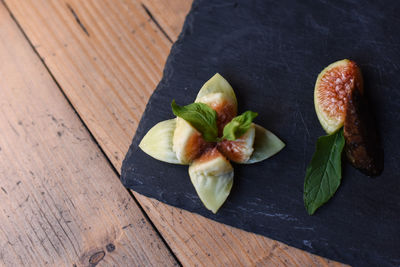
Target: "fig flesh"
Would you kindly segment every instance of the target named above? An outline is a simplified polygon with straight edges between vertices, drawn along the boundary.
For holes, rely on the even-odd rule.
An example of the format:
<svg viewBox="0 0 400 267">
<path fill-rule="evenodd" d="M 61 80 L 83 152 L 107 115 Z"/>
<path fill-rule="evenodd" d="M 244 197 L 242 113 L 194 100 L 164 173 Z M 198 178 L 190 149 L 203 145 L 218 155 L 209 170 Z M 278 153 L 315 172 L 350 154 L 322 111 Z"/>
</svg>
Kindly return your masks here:
<svg viewBox="0 0 400 267">
<path fill-rule="evenodd" d="M 248 161 L 254 150 L 253 146 L 255 137 L 255 127 L 254 122 L 248 131 L 239 138 L 233 141 L 227 140 L 222 141 L 217 144 L 218 149 L 222 152 L 223 155 L 234 162 L 239 163 L 244 163 Z"/>
<path fill-rule="evenodd" d="M 314 101 L 316 113 L 321 124 L 325 131 L 329 134 L 331 134 L 335 132 L 343 126 L 345 118 L 347 101 L 348 101 L 348 97 L 353 90 L 359 90 L 360 94 L 363 95 L 363 82 L 361 72 L 356 63 L 347 59 L 344 59 L 331 64 L 327 67 L 319 74 L 315 85 L 314 94 Z"/>
<path fill-rule="evenodd" d="M 234 171 L 232 166 L 228 160 L 214 147 L 214 148 L 208 150 L 192 163 L 189 168 L 189 175 L 192 183 L 198 195 L 205 207 L 215 213 L 216 213 L 228 197 L 233 184 Z"/>
<path fill-rule="evenodd" d="M 192 162 L 196 158 L 200 155 L 207 144 L 202 137 L 201 133 L 199 132 L 187 122 L 183 119 L 178 117 L 176 119 L 176 127 L 173 136 L 173 145 L 172 149 L 176 154 L 177 159 L 183 164 L 188 164 Z"/>
</svg>

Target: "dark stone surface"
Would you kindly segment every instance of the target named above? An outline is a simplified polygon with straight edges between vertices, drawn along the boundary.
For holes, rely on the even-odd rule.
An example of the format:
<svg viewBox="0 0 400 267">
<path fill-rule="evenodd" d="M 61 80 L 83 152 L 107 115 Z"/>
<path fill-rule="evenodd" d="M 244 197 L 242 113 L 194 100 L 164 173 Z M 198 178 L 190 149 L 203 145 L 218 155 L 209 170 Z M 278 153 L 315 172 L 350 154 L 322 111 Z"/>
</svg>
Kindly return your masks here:
<svg viewBox="0 0 400 267">
<path fill-rule="evenodd" d="M 400 1 L 362 1 L 361 5 L 352 1 L 195 1 L 178 41 L 174 44 L 164 70 L 164 76 L 150 100 L 123 165 L 121 178 L 124 185 L 142 194 L 238 228 L 264 235 L 301 249 L 335 260 L 357 266 L 400 266 L 400 144 L 399 140 L 400 134 Z M 192 103 L 201 85 L 217 72 L 221 73 L 232 85 L 238 97 L 240 112 L 250 109 L 259 112 L 256 122 L 277 134 L 287 145 L 285 149 L 269 160 L 253 165 L 235 165 L 235 178 L 233 190 L 227 201 L 216 215 L 205 209 L 198 198 L 188 176 L 188 167 L 159 162 L 143 153 L 137 145 L 146 132 L 158 122 L 173 117 L 169 104 L 174 97 L 179 104 Z M 319 72 L 330 63 L 343 58 L 353 59 L 359 64 L 364 74 L 365 88 L 378 123 L 385 153 L 385 168 L 382 175 L 374 179 L 365 176 L 346 163 L 344 169 L 342 185 L 332 200 L 312 216 L 308 216 L 303 205 L 302 193 L 305 170 L 311 158 L 317 138 L 324 134 L 314 111 L 313 96 L 314 83 Z"/>
</svg>

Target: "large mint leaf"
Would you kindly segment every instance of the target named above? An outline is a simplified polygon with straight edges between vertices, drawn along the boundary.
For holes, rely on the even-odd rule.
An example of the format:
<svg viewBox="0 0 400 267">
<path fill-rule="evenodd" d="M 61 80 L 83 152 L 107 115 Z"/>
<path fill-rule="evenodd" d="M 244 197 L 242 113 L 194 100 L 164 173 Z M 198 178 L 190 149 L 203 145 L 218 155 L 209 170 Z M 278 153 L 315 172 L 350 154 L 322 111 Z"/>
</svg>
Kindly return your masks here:
<svg viewBox="0 0 400 267">
<path fill-rule="evenodd" d="M 207 105 L 203 103 L 194 103 L 184 106 L 180 106 L 175 103 L 174 99 L 171 104 L 172 110 L 175 115 L 185 120 L 193 126 L 197 130 L 201 133 L 205 141 L 210 142 L 215 142 L 218 136 L 217 121 L 217 115 L 216 111 L 211 108 Z"/>
<path fill-rule="evenodd" d="M 318 139 L 315 152 L 307 169 L 304 185 L 304 202 L 307 212 L 311 215 L 321 206 L 329 200 L 334 195 L 340 184 L 342 175 L 341 162 L 341 156 L 345 142 L 342 129 L 331 135 L 323 136 Z"/>
</svg>

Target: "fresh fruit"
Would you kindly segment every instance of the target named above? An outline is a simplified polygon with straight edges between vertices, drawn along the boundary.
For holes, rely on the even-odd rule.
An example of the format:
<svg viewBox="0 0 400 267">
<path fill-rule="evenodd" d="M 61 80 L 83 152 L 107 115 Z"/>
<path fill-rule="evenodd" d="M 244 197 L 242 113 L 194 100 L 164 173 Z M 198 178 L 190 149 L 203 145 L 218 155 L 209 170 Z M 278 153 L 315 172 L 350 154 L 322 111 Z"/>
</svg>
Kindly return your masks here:
<svg viewBox="0 0 400 267">
<path fill-rule="evenodd" d="M 314 94 L 314 99 L 315 109 L 319 120 L 322 126 L 327 133 L 330 134 L 335 132 L 343 126 L 345 118 L 347 102 L 349 94 L 354 90 L 359 90 L 360 94 L 363 94 L 363 82 L 361 72 L 355 62 L 345 59 L 331 64 L 327 67 L 319 74 L 315 85 Z"/>
<path fill-rule="evenodd" d="M 285 143 L 284 143 L 275 135 L 271 132 L 259 125 L 255 124 L 255 137 L 253 147 L 254 151 L 248 161 L 244 162 L 246 164 L 250 164 L 262 161 L 271 157 L 277 153 L 285 147 Z"/>
<path fill-rule="evenodd" d="M 346 142 L 345 149 L 347 158 L 353 166 L 369 176 L 378 176 L 383 170 L 383 151 L 380 145 L 379 137 L 375 125 L 374 120 L 369 111 L 368 103 L 364 97 L 362 97 L 358 90 L 354 90 L 351 95 L 349 95 L 346 112 L 346 117 L 344 123 L 344 137 Z"/>
<path fill-rule="evenodd" d="M 237 101 L 234 91 L 227 81 L 221 75 L 216 74 L 201 88 L 194 103 L 184 106 L 180 106 L 173 100 L 171 104 L 172 111 L 178 118 L 158 123 L 145 136 L 139 146 L 144 152 L 157 159 L 172 163 L 189 164 L 189 175 L 197 193 L 206 208 L 216 213 L 227 198 L 232 187 L 234 172 L 229 160 L 246 164 L 261 161 L 273 155 L 282 149 L 285 145 L 276 136 L 262 127 L 251 122 L 258 114 L 252 111 L 247 111 L 237 117 Z"/>
<path fill-rule="evenodd" d="M 140 143 L 139 146 L 145 153 L 161 161 L 177 164 L 183 163 L 177 158 L 176 153 L 172 150 L 173 144 L 173 137 L 176 126 L 176 119 L 169 119 L 161 122 L 152 127 L 143 138 Z"/>
<path fill-rule="evenodd" d="M 202 135 L 198 131 L 182 118 L 176 117 L 176 127 L 173 136 L 173 142 L 172 150 L 176 153 L 176 157 L 180 162 L 184 164 L 188 164 L 192 162 L 196 158 L 200 155 L 207 144 L 202 137 Z"/>
<path fill-rule="evenodd" d="M 355 62 L 345 59 L 334 63 L 325 68 L 318 76 L 314 91 L 314 102 L 317 115 L 322 126 L 329 135 L 318 138 L 316 150 L 306 172 L 303 197 L 305 206 L 310 216 L 334 195 L 340 184 L 342 177 L 342 153 L 344 148 L 348 160 L 353 166 L 368 175 L 372 176 L 379 175 L 383 169 L 383 152 L 375 125 L 369 110 L 366 98 L 363 95 L 363 81 L 361 72 Z"/>
<path fill-rule="evenodd" d="M 218 143 L 218 148 L 222 153 L 224 155 L 229 159 L 237 163 L 244 163 L 248 161 L 254 150 L 253 147 L 255 136 L 255 126 L 253 122 L 249 130 L 239 138 L 233 141 L 227 140 Z"/>
<path fill-rule="evenodd" d="M 221 75 L 217 73 L 210 80 L 206 82 L 200 90 L 196 98 L 195 102 L 207 104 L 208 105 L 217 112 L 218 117 L 217 119 L 218 131 L 220 135 L 223 129 L 226 124 L 234 118 L 237 114 L 237 100 L 234 91 L 230 85 Z"/>
<path fill-rule="evenodd" d="M 208 150 L 193 162 L 189 168 L 189 174 L 191 181 L 194 186 L 197 193 L 206 208 L 210 210 L 215 214 L 228 197 L 233 184 L 234 171 L 232 166 L 226 158 L 215 148 Z"/>
</svg>

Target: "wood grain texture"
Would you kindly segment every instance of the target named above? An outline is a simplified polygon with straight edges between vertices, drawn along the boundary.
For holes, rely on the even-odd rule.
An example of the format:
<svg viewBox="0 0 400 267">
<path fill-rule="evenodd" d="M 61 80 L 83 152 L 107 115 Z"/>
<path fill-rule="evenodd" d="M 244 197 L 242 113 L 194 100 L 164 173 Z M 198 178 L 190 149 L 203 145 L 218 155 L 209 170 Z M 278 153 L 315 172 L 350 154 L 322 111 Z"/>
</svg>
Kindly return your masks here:
<svg viewBox="0 0 400 267">
<path fill-rule="evenodd" d="M 127 1 L 85 1 L 69 0 L 65 2 L 47 1 L 42 0 L 18 2 L 6 0 L 8 6 L 79 114 L 116 168 L 120 170 L 121 164 L 149 96 L 161 77 L 162 69 L 172 43 L 157 26 L 155 22 L 159 23 L 171 40 L 175 40 L 189 7 L 188 2 L 183 0 L 157 1 L 148 0 L 141 2 L 135 0 Z M 226 226 L 134 193 L 137 198 L 182 264 L 186 266 L 212 266 L 216 265 L 229 266 L 263 266 L 267 265 L 286 266 L 342 266 L 340 264 L 312 255 L 270 239 Z"/>
<path fill-rule="evenodd" d="M 162 28 L 167 36 L 174 42 L 175 42 L 182 29 L 183 21 L 189 10 L 191 6 L 192 2 L 191 0 L 181 0 L 177 1 L 169 0 L 168 1 L 162 0 L 142 0 L 143 5 L 148 9 L 150 13 L 156 21 Z"/>
<path fill-rule="evenodd" d="M 93 266 L 97 264 L 104 266 L 173 266 L 176 262 L 157 233 L 145 217 L 131 196 L 121 184 L 116 174 L 47 71 L 42 63 L 10 16 L 4 5 L 0 5 L 0 112 L 0 266 Z"/>
</svg>

